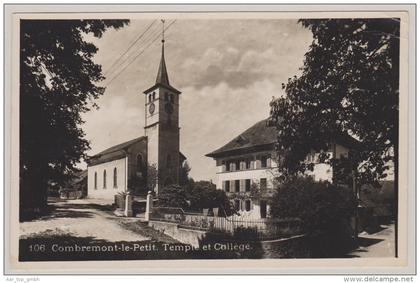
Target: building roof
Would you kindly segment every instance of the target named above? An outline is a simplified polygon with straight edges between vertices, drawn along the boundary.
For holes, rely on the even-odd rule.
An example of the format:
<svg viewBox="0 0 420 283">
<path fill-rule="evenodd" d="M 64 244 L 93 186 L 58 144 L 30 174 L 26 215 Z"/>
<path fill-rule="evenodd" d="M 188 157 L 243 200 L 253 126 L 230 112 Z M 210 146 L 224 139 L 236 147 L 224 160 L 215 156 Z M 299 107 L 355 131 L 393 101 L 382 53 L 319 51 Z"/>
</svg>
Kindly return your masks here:
<svg viewBox="0 0 420 283">
<path fill-rule="evenodd" d="M 94 165 L 103 163 L 121 158 L 125 157 L 126 155 L 125 150 L 132 145 L 138 142 L 145 140 L 147 140 L 147 136 L 143 136 L 136 138 L 116 145 L 108 148 L 90 157 L 87 161 L 88 165 Z M 185 155 L 180 152 L 179 152 L 181 160 L 181 162 L 185 161 L 187 159 Z"/>
<path fill-rule="evenodd" d="M 156 80 L 156 84 L 170 85 L 167 70 L 164 55 L 164 44 L 162 44 L 162 48 L 161 59 L 160 63 Z"/>
<path fill-rule="evenodd" d="M 157 87 L 164 87 L 178 94 L 182 93 L 175 88 L 170 85 L 169 80 L 164 54 L 164 40 L 162 40 L 162 53 L 157 75 L 155 85 L 144 91 L 145 94 L 149 93 L 152 90 Z"/>
<path fill-rule="evenodd" d="M 206 156 L 211 157 L 216 157 L 221 156 L 228 153 L 230 154 L 239 153 L 251 148 L 272 149 L 277 137 L 277 131 L 275 127 L 271 127 L 267 126 L 267 118 L 255 124 L 233 139 L 225 145 L 218 149 L 206 155 Z"/>
<path fill-rule="evenodd" d="M 136 143 L 143 140 L 147 139 L 147 137 L 146 136 L 142 136 L 122 143 L 121 143 L 106 149 L 93 156 L 94 157 L 107 154 L 110 153 L 121 150 L 123 150 Z"/>
<path fill-rule="evenodd" d="M 277 137 L 277 131 L 276 127 L 268 126 L 268 118 L 258 122 L 249 128 L 222 147 L 210 153 L 206 154 L 206 156 L 215 158 L 218 157 L 226 156 L 261 150 L 273 150 Z M 358 141 L 348 135 L 343 135 L 336 136 L 335 142 L 344 146 L 355 148 L 359 145 Z"/>
<path fill-rule="evenodd" d="M 125 156 L 125 154 L 124 150 L 128 148 L 130 146 L 140 141 L 148 139 L 145 135 L 140 137 L 136 138 L 116 145 L 108 148 L 90 157 L 87 161 L 88 165 L 93 165 L 102 163 L 121 158 Z"/>
</svg>

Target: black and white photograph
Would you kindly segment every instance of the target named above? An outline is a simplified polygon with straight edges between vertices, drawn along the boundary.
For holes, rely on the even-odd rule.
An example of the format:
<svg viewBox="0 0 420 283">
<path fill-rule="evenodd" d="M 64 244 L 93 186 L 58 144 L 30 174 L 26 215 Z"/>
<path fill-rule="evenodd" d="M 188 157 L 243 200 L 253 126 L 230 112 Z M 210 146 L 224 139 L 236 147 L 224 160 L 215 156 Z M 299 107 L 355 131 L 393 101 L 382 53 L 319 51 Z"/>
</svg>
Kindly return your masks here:
<svg viewBox="0 0 420 283">
<path fill-rule="evenodd" d="M 137 261 L 222 260 L 228 262 L 239 260 L 297 260 L 344 259 L 353 262 L 384 259 L 397 260 L 407 256 L 407 205 L 402 204 L 408 191 L 406 174 L 400 175 L 401 158 L 407 159 L 407 146 L 401 134 L 401 101 L 407 102 L 407 85 L 401 74 L 407 75 L 406 62 L 401 64 L 402 40 L 402 25 L 407 24 L 398 14 L 367 15 L 356 13 L 341 16 L 254 14 L 211 14 L 139 13 L 72 15 L 64 17 L 50 15 L 22 17 L 16 23 L 18 77 L 16 127 L 18 154 L 15 207 L 17 219 L 14 235 L 18 244 L 17 263 L 46 262 L 86 262 Z"/>
</svg>

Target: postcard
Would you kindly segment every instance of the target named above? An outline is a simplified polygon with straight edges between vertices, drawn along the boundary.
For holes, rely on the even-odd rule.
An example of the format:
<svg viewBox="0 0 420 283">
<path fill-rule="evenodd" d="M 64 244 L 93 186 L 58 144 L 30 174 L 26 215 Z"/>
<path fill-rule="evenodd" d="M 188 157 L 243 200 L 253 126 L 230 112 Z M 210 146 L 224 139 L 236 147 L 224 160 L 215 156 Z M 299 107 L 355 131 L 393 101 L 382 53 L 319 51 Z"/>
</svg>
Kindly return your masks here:
<svg viewBox="0 0 420 283">
<path fill-rule="evenodd" d="M 298 6 L 148 5 L 6 5 L 6 153 L 5 221 L 6 268 L 11 274 L 204 273 L 299 273 L 397 273 L 406 274 L 414 272 L 414 136 L 412 128 L 414 124 L 414 7 L 409 5 Z"/>
</svg>

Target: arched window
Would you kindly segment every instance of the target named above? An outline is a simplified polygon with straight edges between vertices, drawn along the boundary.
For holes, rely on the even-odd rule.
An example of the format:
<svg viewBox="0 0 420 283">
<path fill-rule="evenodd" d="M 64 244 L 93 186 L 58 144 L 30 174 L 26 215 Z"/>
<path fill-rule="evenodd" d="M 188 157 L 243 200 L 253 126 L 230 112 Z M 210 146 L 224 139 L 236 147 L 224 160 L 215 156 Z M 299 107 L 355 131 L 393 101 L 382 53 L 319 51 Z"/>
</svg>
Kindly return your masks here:
<svg viewBox="0 0 420 283">
<path fill-rule="evenodd" d="M 167 157 L 167 163 L 166 161 L 167 168 L 170 168 L 171 166 L 172 160 L 171 159 L 171 155 L 168 154 Z"/>
<path fill-rule="evenodd" d="M 155 100 L 155 92 L 153 92 L 153 98 L 151 99 Z"/>
<path fill-rule="evenodd" d="M 149 94 L 148 97 L 149 102 L 153 101 L 152 100 L 152 94 Z"/>
<path fill-rule="evenodd" d="M 114 168 L 113 175 L 113 187 L 116 188 L 117 188 L 117 168 Z"/>
<path fill-rule="evenodd" d="M 104 170 L 103 173 L 103 188 L 106 189 L 107 184 L 106 180 L 107 174 L 106 175 L 106 170 Z"/>
<path fill-rule="evenodd" d="M 135 171 L 139 172 L 142 172 L 144 167 L 143 160 L 143 156 L 140 154 L 138 154 L 136 158 L 136 168 L 137 170 Z"/>
<path fill-rule="evenodd" d="M 94 188 L 96 191 L 97 187 L 97 172 L 95 172 L 94 175 Z"/>
</svg>

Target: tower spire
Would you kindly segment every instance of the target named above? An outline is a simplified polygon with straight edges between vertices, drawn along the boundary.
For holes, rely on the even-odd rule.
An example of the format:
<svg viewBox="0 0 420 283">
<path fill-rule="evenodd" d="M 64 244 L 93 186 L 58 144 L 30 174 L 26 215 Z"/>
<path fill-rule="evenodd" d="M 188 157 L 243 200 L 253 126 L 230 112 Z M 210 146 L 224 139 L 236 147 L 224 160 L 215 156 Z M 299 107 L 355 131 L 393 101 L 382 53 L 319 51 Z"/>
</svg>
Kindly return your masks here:
<svg viewBox="0 0 420 283">
<path fill-rule="evenodd" d="M 162 25 L 162 41 L 163 45 L 165 41 L 164 39 L 164 35 L 165 27 L 164 29 L 165 21 L 164 19 L 161 19 Z"/>
<path fill-rule="evenodd" d="M 162 19 L 162 41 L 161 39 L 162 44 L 162 48 L 161 59 L 159 67 L 157 76 L 156 81 L 157 84 L 163 84 L 169 86 L 169 80 L 167 71 L 166 66 L 164 55 L 164 45 L 165 41 L 164 36 L 165 26 L 164 28 L 165 20 Z"/>
</svg>

